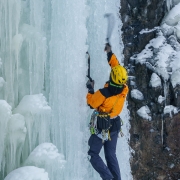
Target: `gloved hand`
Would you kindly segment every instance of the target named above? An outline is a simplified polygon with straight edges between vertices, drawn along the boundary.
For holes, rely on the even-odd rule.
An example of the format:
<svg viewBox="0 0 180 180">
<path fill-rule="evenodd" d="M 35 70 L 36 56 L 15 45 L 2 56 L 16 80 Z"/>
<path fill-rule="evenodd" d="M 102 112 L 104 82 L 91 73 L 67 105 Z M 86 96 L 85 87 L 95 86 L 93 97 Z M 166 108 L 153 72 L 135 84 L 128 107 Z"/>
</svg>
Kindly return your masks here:
<svg viewBox="0 0 180 180">
<path fill-rule="evenodd" d="M 86 84 L 87 89 L 88 87 L 88 92 L 93 94 L 94 92 L 94 82 L 95 84 L 94 80 L 90 81 L 89 79 Z"/>
<path fill-rule="evenodd" d="M 108 42 L 107 44 L 106 42 L 104 50 L 107 54 L 108 53 L 111 51 L 111 46 Z"/>
</svg>

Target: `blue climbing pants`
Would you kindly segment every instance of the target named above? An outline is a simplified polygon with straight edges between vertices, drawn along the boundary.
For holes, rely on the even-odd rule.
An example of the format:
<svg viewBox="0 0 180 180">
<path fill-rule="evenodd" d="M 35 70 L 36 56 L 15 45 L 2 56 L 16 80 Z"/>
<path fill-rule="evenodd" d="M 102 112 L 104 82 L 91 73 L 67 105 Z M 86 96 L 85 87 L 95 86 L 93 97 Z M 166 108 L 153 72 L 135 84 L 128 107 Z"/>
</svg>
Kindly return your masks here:
<svg viewBox="0 0 180 180">
<path fill-rule="evenodd" d="M 94 134 L 91 135 L 89 139 L 88 143 L 90 147 L 89 152 L 88 150 L 88 155 L 92 156 L 91 157 L 90 161 L 93 167 L 100 175 L 103 180 L 111 180 L 109 179 L 117 180 L 121 180 L 120 170 L 117 159 L 116 154 L 116 147 L 117 143 L 118 133 L 117 131 L 110 133 L 111 140 L 106 141 L 105 140 L 103 144 L 101 139 Z M 107 167 L 106 165 L 103 161 L 99 155 L 100 151 L 103 146 L 104 146 L 104 150 L 106 162 L 107 162 Z"/>
</svg>

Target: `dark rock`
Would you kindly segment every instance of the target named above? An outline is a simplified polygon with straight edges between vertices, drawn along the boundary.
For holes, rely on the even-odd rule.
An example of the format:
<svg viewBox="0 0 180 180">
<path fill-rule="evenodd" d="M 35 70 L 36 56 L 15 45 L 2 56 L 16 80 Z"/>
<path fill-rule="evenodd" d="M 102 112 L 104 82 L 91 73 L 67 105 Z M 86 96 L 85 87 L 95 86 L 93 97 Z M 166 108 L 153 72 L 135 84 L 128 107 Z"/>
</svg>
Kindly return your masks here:
<svg viewBox="0 0 180 180">
<path fill-rule="evenodd" d="M 130 77 L 129 84 L 130 91 L 135 88 L 142 92 L 144 96 L 144 101 L 139 101 L 133 98 L 129 94 L 127 98 L 128 102 L 128 108 L 130 112 L 130 121 L 131 125 L 130 134 L 131 134 L 129 143 L 134 152 L 132 155 L 131 164 L 132 175 L 134 180 L 175 180 L 180 179 L 180 113 L 176 114 L 172 113 L 164 114 L 164 108 L 168 105 L 173 105 L 180 108 L 180 87 L 178 84 L 174 89 L 169 81 L 164 82 L 162 77 L 162 87 L 151 87 L 149 83 L 157 61 L 158 49 L 151 46 L 149 48 L 153 53 L 153 57 L 143 60 L 147 63 L 142 64 L 137 63 L 135 59 L 140 52 L 144 49 L 151 39 L 155 38 L 159 30 L 154 30 L 154 28 L 160 25 L 162 19 L 167 12 L 166 1 L 162 0 L 121 0 L 121 7 L 120 11 L 123 23 L 122 30 L 122 37 L 124 45 L 124 65 L 128 67 Z M 171 28 L 168 32 L 163 32 L 169 44 L 176 50 L 180 50 L 180 44 L 174 37 L 174 33 Z M 145 120 L 137 115 L 137 110 L 141 107 L 146 105 L 150 108 L 152 120 L 150 121 Z M 167 98 L 159 104 L 158 99 L 160 95 Z M 142 29 L 153 30 L 146 33 L 140 34 Z M 172 69 L 167 66 L 167 71 L 171 74 Z M 174 59 L 173 55 L 169 59 Z"/>
</svg>

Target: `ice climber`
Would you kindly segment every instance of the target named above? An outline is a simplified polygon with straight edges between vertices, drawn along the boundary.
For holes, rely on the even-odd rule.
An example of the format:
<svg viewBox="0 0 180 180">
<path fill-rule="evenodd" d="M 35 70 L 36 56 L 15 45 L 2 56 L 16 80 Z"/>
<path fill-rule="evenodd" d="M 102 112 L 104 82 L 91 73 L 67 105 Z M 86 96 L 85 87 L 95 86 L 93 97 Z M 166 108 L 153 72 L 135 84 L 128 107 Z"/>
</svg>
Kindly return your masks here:
<svg viewBox="0 0 180 180">
<path fill-rule="evenodd" d="M 118 135 L 120 131 L 121 125 L 120 117 L 118 116 L 121 112 L 127 96 L 128 91 L 128 87 L 126 84 L 128 76 L 125 68 L 120 65 L 114 53 L 112 53 L 110 44 L 106 43 L 104 51 L 105 50 L 107 54 L 107 58 L 108 62 L 111 67 L 110 78 L 103 88 L 98 90 L 94 93 L 94 81 L 88 80 L 86 85 L 88 89 L 87 98 L 87 104 L 98 112 L 108 112 L 110 116 L 110 123 L 111 125 L 109 131 L 109 138 L 102 141 L 102 134 L 101 136 L 102 130 L 97 126 L 96 134 L 92 132 L 88 142 L 89 148 L 88 154 L 90 157 L 90 161 L 93 167 L 99 174 L 103 180 L 121 180 L 120 170 L 118 162 L 116 155 L 116 148 Z M 103 161 L 99 155 L 102 147 L 104 147 L 104 151 L 106 163 L 106 165 Z"/>
</svg>

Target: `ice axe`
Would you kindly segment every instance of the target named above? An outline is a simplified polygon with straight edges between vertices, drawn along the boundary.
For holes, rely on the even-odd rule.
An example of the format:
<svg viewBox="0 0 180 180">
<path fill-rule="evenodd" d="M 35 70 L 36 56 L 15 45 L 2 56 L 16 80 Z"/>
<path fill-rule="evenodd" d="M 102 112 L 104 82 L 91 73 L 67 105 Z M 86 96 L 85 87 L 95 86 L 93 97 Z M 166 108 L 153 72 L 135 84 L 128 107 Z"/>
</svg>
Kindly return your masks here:
<svg viewBox="0 0 180 180">
<path fill-rule="evenodd" d="M 86 52 L 88 60 L 88 75 L 87 76 L 91 82 L 93 81 L 91 77 L 90 76 L 90 56 L 88 52 Z"/>
<path fill-rule="evenodd" d="M 107 13 L 103 16 L 106 18 L 107 18 L 108 23 L 107 30 L 107 34 L 106 39 L 107 43 L 111 44 L 110 43 L 110 41 L 109 43 L 110 39 L 115 23 L 115 19 L 113 14 L 111 13 Z"/>
</svg>

